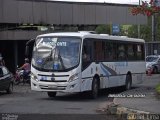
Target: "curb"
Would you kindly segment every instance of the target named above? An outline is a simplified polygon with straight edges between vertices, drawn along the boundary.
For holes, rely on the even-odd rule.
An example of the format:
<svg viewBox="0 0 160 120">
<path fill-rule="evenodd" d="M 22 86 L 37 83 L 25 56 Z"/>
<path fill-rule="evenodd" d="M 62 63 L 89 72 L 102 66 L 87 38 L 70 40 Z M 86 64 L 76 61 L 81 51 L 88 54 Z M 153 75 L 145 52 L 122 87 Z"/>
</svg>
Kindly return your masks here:
<svg viewBox="0 0 160 120">
<path fill-rule="evenodd" d="M 136 108 L 135 109 L 133 105 L 133 108 L 126 107 L 121 104 L 121 102 L 115 100 L 117 99 L 115 97 L 112 102 L 113 103 L 108 104 L 105 111 L 108 114 L 114 115 L 116 116 L 118 120 L 154 120 L 152 119 L 156 120 L 160 120 L 160 114 L 155 113 L 150 111 L 150 112 L 143 110 L 145 111 L 141 110 L 138 110 L 138 107 Z M 146 79 L 155 78 L 153 79 L 158 78 L 160 77 L 160 74 L 156 74 L 156 75 L 151 76 L 153 77 L 149 76 L 145 76 L 145 78 L 143 79 Z M 160 95 L 155 98 L 159 100 L 160 100 Z M 123 102 L 125 102 L 124 100 Z M 158 98 L 159 96 L 159 99 Z"/>
<path fill-rule="evenodd" d="M 127 120 L 125 119 L 130 120 L 144 119 L 147 118 L 149 114 L 151 114 L 150 112 L 142 111 L 134 109 L 127 108 L 117 104 L 116 105 L 113 101 L 112 103 L 108 105 L 106 111 L 107 113 L 112 115 L 116 115 L 118 119 L 123 120 Z"/>
</svg>

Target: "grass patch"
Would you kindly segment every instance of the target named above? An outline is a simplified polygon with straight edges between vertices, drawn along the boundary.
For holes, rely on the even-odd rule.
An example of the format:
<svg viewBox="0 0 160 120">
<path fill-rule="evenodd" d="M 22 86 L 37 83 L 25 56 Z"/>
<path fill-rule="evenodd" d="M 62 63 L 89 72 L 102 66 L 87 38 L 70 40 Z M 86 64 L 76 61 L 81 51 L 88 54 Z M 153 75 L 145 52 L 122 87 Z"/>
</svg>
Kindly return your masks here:
<svg viewBox="0 0 160 120">
<path fill-rule="evenodd" d="M 160 83 L 156 86 L 156 90 L 159 95 L 160 93 Z"/>
</svg>

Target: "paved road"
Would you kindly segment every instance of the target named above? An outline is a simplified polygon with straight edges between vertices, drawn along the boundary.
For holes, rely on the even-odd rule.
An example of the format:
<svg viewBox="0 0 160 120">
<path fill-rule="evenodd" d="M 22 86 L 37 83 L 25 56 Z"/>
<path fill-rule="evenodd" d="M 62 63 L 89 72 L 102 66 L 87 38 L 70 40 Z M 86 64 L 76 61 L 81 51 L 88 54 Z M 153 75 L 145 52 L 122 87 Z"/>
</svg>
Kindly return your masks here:
<svg viewBox="0 0 160 120">
<path fill-rule="evenodd" d="M 160 75 L 154 75 L 152 76 L 148 76 L 144 78 L 144 82 L 142 84 L 138 85 L 136 85 L 134 89 L 127 91 L 122 92 L 121 94 L 126 95 L 124 96 L 128 96 L 130 97 L 116 98 L 114 99 L 114 103 L 119 104 L 124 107 L 126 107 L 132 109 L 143 111 L 151 113 L 160 114 L 160 100 L 157 99 L 156 96 L 155 88 L 158 83 L 160 83 Z"/>
<path fill-rule="evenodd" d="M 112 102 L 114 98 L 108 98 L 108 92 L 106 91 L 102 91 L 99 97 L 95 100 L 90 99 L 87 94 L 65 94 L 59 93 L 57 97 L 55 98 L 48 98 L 47 94 L 44 92 L 35 92 L 30 90 L 30 86 L 28 85 L 17 85 L 19 86 L 14 86 L 14 93 L 12 94 L 6 94 L 2 92 L 0 94 L 0 113 L 4 113 L 5 114 L 0 114 L 0 118 L 4 118 L 12 113 L 13 113 L 13 116 L 18 114 L 19 118 L 24 118 L 19 120 L 25 120 L 25 116 L 30 118 L 26 118 L 26 120 L 35 118 L 39 120 L 49 120 L 54 117 L 56 119 L 61 118 L 62 120 L 69 117 L 70 118 L 75 120 L 75 118 L 77 119 L 90 120 L 90 119 L 95 120 L 98 118 L 101 120 L 106 120 L 106 116 L 107 117 L 112 119 L 116 117 L 108 115 L 107 115 L 102 112 L 105 107 L 106 109 L 106 104 Z M 110 92 L 114 92 L 114 89 L 111 90 L 109 89 Z M 10 113 L 8 114 L 6 115 L 5 113 Z M 119 91 L 118 89 L 115 91 Z M 45 118 L 45 119 L 42 118 L 46 117 Z M 41 118 L 36 118 L 39 117 Z"/>
<path fill-rule="evenodd" d="M 108 98 L 108 94 L 120 93 L 124 91 L 120 88 L 108 89 L 105 91 L 101 92 L 100 96 L 95 100 L 90 99 L 87 94 L 65 94 L 59 93 L 57 97 L 55 98 L 48 98 L 47 94 L 44 92 L 35 92 L 30 90 L 30 86 L 28 85 L 19 85 L 14 87 L 14 93 L 9 95 L 10 94 L 4 94 L 2 91 L 0 94 L 0 119 L 3 118 L 10 116 L 16 117 L 17 114 L 19 119 L 20 120 L 32 120 L 36 119 L 41 120 L 50 120 L 54 118 L 56 120 L 66 120 L 66 118 L 72 120 L 76 120 L 74 119 L 81 120 L 97 120 L 97 119 L 101 120 L 116 119 L 115 116 L 107 115 L 102 112 L 107 105 L 113 101 L 113 98 Z M 154 84 L 155 83 L 150 80 L 151 82 L 139 85 L 136 87 L 143 87 L 144 85 L 147 86 L 146 84 Z M 155 77 L 153 76 L 149 77 L 151 78 L 144 78 L 147 79 L 151 79 Z M 159 79 L 159 77 L 158 77 L 154 79 Z"/>
</svg>

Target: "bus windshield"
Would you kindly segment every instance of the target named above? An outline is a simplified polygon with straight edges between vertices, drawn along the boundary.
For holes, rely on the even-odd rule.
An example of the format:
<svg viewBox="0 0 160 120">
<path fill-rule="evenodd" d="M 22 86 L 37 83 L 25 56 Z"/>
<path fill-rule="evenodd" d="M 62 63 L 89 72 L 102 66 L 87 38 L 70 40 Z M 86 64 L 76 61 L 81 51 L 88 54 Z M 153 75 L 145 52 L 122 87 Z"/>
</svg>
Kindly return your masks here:
<svg viewBox="0 0 160 120">
<path fill-rule="evenodd" d="M 37 38 L 33 51 L 32 64 L 35 67 L 42 70 L 51 71 L 64 71 L 70 69 L 71 69 L 79 64 L 79 57 L 81 41 L 81 38 L 73 37 L 39 37 L 41 38 Z"/>
</svg>

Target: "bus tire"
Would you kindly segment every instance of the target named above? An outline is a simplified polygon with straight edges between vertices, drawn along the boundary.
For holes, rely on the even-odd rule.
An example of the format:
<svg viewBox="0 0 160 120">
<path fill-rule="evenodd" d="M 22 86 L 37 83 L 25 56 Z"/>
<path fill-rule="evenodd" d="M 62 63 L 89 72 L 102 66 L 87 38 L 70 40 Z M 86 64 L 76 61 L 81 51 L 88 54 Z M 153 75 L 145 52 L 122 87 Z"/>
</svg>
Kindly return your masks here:
<svg viewBox="0 0 160 120">
<path fill-rule="evenodd" d="M 48 96 L 52 98 L 56 96 L 56 92 L 47 92 Z"/>
<path fill-rule="evenodd" d="M 98 96 L 99 87 L 98 80 L 97 78 L 94 78 L 92 84 L 92 89 L 90 95 L 92 99 L 96 99 Z"/>
<path fill-rule="evenodd" d="M 132 78 L 130 74 L 127 74 L 126 79 L 125 86 L 125 90 L 130 90 L 132 86 Z"/>
</svg>

